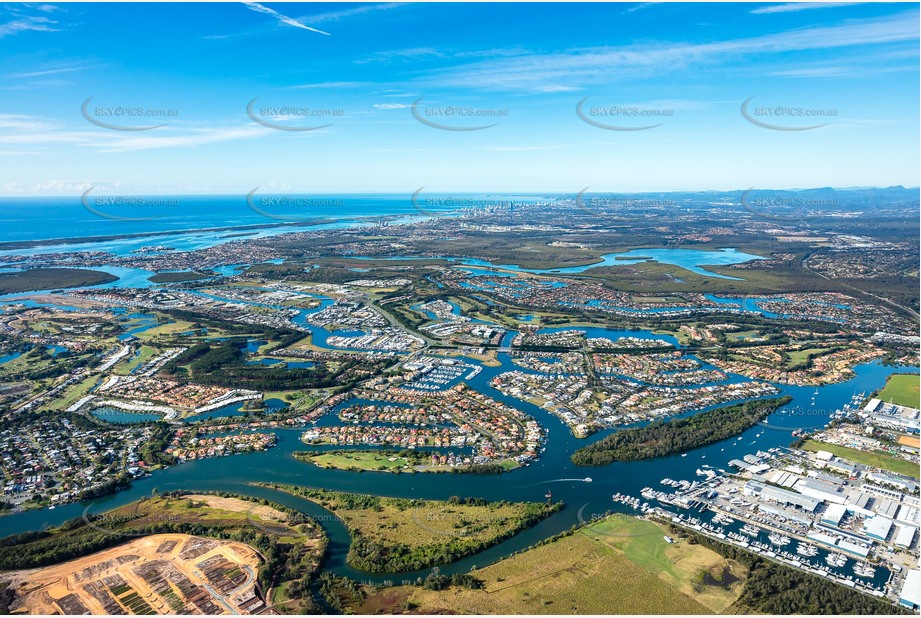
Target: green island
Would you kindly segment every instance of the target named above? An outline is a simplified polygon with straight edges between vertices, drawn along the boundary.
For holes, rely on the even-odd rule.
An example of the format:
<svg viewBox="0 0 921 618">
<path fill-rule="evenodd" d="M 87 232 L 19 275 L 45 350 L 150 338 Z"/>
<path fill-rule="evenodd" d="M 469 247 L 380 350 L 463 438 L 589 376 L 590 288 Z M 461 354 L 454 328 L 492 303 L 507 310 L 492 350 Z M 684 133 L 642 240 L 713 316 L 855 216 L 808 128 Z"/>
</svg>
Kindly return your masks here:
<svg viewBox="0 0 921 618">
<path fill-rule="evenodd" d="M 104 272 L 85 269 L 71 268 L 32 268 L 21 272 L 5 273 L 0 274 L 0 294 L 20 293 L 29 291 L 84 287 L 109 283 L 119 280 L 117 276 Z"/>
<path fill-rule="evenodd" d="M 575 451 L 570 458 L 574 464 L 584 466 L 600 466 L 616 461 L 631 461 L 674 454 L 732 437 L 753 426 L 793 399 L 789 395 L 779 398 L 756 400 L 723 407 L 683 418 L 666 421 L 657 421 L 643 427 L 620 430 L 592 444 Z"/>
<path fill-rule="evenodd" d="M 347 557 L 348 563 L 355 568 L 368 572 L 403 572 L 449 563 L 482 550 L 512 536 L 562 508 L 560 503 L 527 503 L 453 497 L 446 501 L 395 498 L 340 492 L 262 482 L 258 485 L 305 498 L 326 508 L 342 520 L 353 538 Z"/>
</svg>

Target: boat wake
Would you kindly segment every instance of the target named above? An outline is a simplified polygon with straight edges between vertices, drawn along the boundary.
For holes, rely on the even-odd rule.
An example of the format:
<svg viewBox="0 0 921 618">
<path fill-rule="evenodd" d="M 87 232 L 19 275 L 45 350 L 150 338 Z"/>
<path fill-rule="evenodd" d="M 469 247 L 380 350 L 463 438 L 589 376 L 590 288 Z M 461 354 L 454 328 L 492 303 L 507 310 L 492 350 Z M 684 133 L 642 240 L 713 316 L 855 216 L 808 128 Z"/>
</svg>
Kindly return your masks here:
<svg viewBox="0 0 921 618">
<path fill-rule="evenodd" d="M 538 485 L 551 483 L 564 482 L 579 482 L 590 483 L 593 481 L 589 476 L 584 478 L 568 478 L 554 479 L 540 482 L 535 484 Z"/>
</svg>

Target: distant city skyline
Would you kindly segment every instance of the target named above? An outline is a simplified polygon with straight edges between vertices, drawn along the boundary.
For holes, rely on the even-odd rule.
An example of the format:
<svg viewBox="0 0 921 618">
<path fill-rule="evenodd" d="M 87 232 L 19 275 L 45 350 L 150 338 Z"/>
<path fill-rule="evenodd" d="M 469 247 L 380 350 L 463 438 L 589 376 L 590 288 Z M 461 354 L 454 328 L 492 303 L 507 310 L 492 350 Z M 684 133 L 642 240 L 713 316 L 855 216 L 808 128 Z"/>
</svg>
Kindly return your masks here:
<svg viewBox="0 0 921 618">
<path fill-rule="evenodd" d="M 589 186 L 592 193 L 919 186 L 919 10 L 915 3 L 561 4 L 268 3 L 247 2 L 236 4 L 5 4 L 0 11 L 0 196 L 78 196 L 89 188 L 123 194 L 233 195 L 248 192 L 326 194 L 409 194 L 423 186 L 433 194 L 476 192 L 571 195 Z"/>
</svg>

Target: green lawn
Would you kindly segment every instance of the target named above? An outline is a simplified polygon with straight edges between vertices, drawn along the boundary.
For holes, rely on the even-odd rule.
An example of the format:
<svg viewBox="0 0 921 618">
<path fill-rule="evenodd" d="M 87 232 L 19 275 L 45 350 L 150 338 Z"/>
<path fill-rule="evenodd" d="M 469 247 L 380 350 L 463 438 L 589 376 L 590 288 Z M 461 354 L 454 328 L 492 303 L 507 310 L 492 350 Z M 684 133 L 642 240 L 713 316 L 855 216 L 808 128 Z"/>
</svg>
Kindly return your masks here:
<svg viewBox="0 0 921 618">
<path fill-rule="evenodd" d="M 388 613 L 387 608 L 400 600 L 411 601 L 420 613 L 448 613 L 490 615 L 560 614 L 564 615 L 609 614 L 690 614 L 733 613 L 730 608 L 740 595 L 748 570 L 706 548 L 681 541 L 670 545 L 663 540 L 665 529 L 653 523 L 616 516 L 588 526 L 576 533 L 527 550 L 471 573 L 483 583 L 483 588 L 473 590 L 455 586 L 439 591 L 407 586 L 386 589 L 369 596 L 365 605 L 352 609 L 357 613 Z M 720 572 L 730 567 L 736 579 L 728 589 L 698 583 L 702 572 Z"/>
<path fill-rule="evenodd" d="M 65 409 L 86 395 L 87 395 L 91 387 L 99 381 L 99 376 L 90 376 L 78 384 L 72 387 L 61 397 L 49 403 L 41 405 L 41 409 Z"/>
<path fill-rule="evenodd" d="M 919 478 L 919 467 L 917 463 L 876 452 L 867 452 L 832 444 L 809 440 L 804 444 L 803 449 L 815 452 L 821 450 L 828 451 L 841 458 L 912 477 Z"/>
<path fill-rule="evenodd" d="M 341 469 L 355 468 L 365 470 L 383 470 L 390 471 L 412 465 L 413 463 L 402 457 L 387 456 L 368 451 L 358 451 L 351 453 L 325 454 L 310 455 L 303 459 L 322 467 L 331 467 Z"/>
<path fill-rule="evenodd" d="M 140 353 L 132 357 L 126 362 L 120 363 L 113 369 L 113 373 L 120 375 L 128 375 L 133 370 L 141 364 L 151 359 L 157 351 L 155 348 L 143 344 L 140 349 Z"/>
<path fill-rule="evenodd" d="M 881 392 L 876 396 L 887 404 L 890 400 L 895 404 L 917 408 L 921 407 L 921 376 L 917 375 L 911 375 L 897 374 L 889 377 L 885 386 Z"/>
</svg>

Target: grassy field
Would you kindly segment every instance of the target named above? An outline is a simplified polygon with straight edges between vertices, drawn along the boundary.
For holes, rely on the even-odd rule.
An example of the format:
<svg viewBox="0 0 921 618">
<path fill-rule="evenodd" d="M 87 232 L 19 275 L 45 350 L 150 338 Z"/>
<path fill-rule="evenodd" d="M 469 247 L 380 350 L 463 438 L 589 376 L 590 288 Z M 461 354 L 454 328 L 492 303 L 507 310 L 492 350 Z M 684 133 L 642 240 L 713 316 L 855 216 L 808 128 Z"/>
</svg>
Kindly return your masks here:
<svg viewBox="0 0 921 618">
<path fill-rule="evenodd" d="M 701 546 L 683 542 L 669 543 L 664 540 L 665 529 L 650 521 L 620 517 L 614 517 L 594 524 L 583 530 L 583 534 L 622 552 L 627 559 L 650 572 L 676 590 L 694 599 L 714 612 L 722 612 L 738 598 L 742 587 L 739 582 L 727 587 L 703 584 L 707 574 L 718 580 L 725 567 L 732 574 L 733 579 L 740 580 L 746 575 L 742 566 L 734 562 L 728 561 L 714 552 Z"/>
<path fill-rule="evenodd" d="M 138 354 L 132 357 L 126 362 L 120 363 L 113 369 L 113 373 L 120 375 L 127 375 L 138 366 L 152 358 L 158 350 L 150 346 L 142 345 Z"/>
<path fill-rule="evenodd" d="M 404 572 L 452 562 L 462 557 L 478 552 L 531 526 L 558 509 L 561 505 L 548 503 L 488 502 L 482 500 L 454 498 L 446 501 L 394 498 L 320 490 L 288 485 L 262 484 L 273 489 L 297 495 L 321 505 L 336 515 L 348 527 L 352 540 L 347 559 L 351 566 L 367 572 Z"/>
<path fill-rule="evenodd" d="M 856 462 L 919 479 L 919 467 L 917 463 L 891 456 L 883 453 L 862 451 L 838 445 L 810 440 L 804 444 L 802 448 L 813 452 L 821 450 L 830 452 L 837 456 Z"/>
<path fill-rule="evenodd" d="M 431 544 L 435 541 L 460 538 L 484 542 L 490 541 L 500 533 L 512 527 L 517 519 L 533 508 L 544 506 L 530 503 L 497 502 L 484 505 L 454 504 L 447 501 L 399 499 L 319 490 L 307 490 L 297 494 L 320 504 L 340 517 L 351 530 L 379 542 L 417 547 Z"/>
<path fill-rule="evenodd" d="M 897 374 L 889 377 L 885 386 L 881 392 L 876 396 L 887 404 L 890 400 L 895 404 L 917 408 L 921 407 L 921 376 L 917 375 L 911 375 Z"/>
<path fill-rule="evenodd" d="M 266 391 L 264 395 L 265 400 L 274 399 L 279 399 L 288 403 L 296 410 L 303 410 L 311 407 L 328 396 L 327 392 L 321 391 L 284 390 L 286 391 Z M 291 359 L 296 362 L 303 359 Z"/>
<path fill-rule="evenodd" d="M 67 390 L 63 396 L 53 401 L 41 406 L 41 409 L 65 409 L 87 394 L 92 386 L 96 384 L 99 380 L 99 376 L 91 376 Z"/>
<path fill-rule="evenodd" d="M 148 341 L 158 336 L 168 336 L 175 335 L 194 330 L 193 323 L 185 320 L 180 320 L 160 325 L 135 334 L 136 338 L 143 341 Z"/>
<path fill-rule="evenodd" d="M 401 587 L 386 589 L 369 596 L 361 606 L 354 608 L 357 613 L 368 613 L 382 609 L 411 609 L 420 613 L 521 614 L 706 614 L 723 612 L 739 597 L 746 574 L 743 568 L 700 546 L 680 542 L 669 546 L 663 539 L 664 530 L 655 524 L 638 520 L 634 522 L 618 517 L 593 524 L 578 532 L 472 572 L 484 584 L 480 590 L 454 586 L 442 591 L 431 591 L 415 587 Z M 737 579 L 726 589 L 705 583 L 701 573 L 721 571 L 730 566 Z"/>
<path fill-rule="evenodd" d="M 324 468 L 347 469 L 355 469 L 373 471 L 387 471 L 391 472 L 405 468 L 409 468 L 415 463 L 404 457 L 384 455 L 373 451 L 356 451 L 347 453 L 329 453 L 307 454 L 302 455 L 297 458 Z"/>
<path fill-rule="evenodd" d="M 800 350 L 794 350 L 787 353 L 789 361 L 785 364 L 787 368 L 791 368 L 807 362 L 810 355 L 818 355 L 827 352 L 830 348 L 808 348 Z"/>
</svg>

